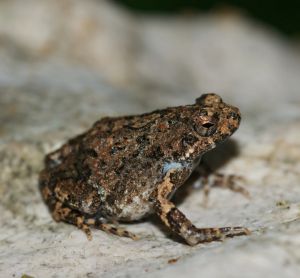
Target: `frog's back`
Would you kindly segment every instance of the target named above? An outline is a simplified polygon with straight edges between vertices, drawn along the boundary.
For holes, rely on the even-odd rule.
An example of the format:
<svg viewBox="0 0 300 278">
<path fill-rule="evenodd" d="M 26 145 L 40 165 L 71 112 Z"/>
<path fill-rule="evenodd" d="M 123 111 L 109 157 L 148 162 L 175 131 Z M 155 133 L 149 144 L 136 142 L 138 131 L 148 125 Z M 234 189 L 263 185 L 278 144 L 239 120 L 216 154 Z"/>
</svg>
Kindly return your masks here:
<svg viewBox="0 0 300 278">
<path fill-rule="evenodd" d="M 124 220 L 138 219 L 151 212 L 152 208 L 149 197 L 158 185 L 162 182 L 167 171 L 173 168 L 184 175 L 177 175 L 175 184 L 181 184 L 188 176 L 192 170 L 192 161 L 184 157 L 184 165 L 178 162 L 182 160 L 182 148 L 196 140 L 192 135 L 186 132 L 188 123 L 182 122 L 178 119 L 188 107 L 178 107 L 155 111 L 151 113 L 135 116 L 112 118 L 104 118 L 94 124 L 92 128 L 85 133 L 69 141 L 58 150 L 48 155 L 46 161 L 46 168 L 42 176 L 43 184 L 47 184 L 53 194 L 58 198 L 74 208 L 87 213 L 100 213 L 105 217 L 111 217 Z M 189 121 L 188 116 L 185 121 Z M 180 171 L 184 168 L 184 172 Z"/>
<path fill-rule="evenodd" d="M 132 117 L 125 118 L 105 118 L 95 123 L 93 127 L 85 133 L 70 140 L 59 149 L 46 156 L 45 163 L 46 167 L 42 172 L 40 178 L 40 185 L 44 198 L 52 211 L 54 203 L 58 200 L 74 209 L 90 214 L 100 214 L 105 217 L 126 220 L 138 219 L 151 212 L 152 208 L 148 201 L 149 197 L 160 177 L 161 167 L 159 161 L 164 155 L 158 146 L 151 144 L 150 140 L 146 135 L 151 124 L 143 122 L 144 126 L 136 121 L 136 126 L 132 125 Z"/>
<path fill-rule="evenodd" d="M 87 133 L 82 139 L 80 153 L 87 154 L 81 164 L 90 169 L 90 177 L 84 181 L 93 188 L 97 188 L 97 191 L 101 197 L 101 205 L 100 211 L 106 217 L 112 217 L 121 220 L 136 220 L 141 218 L 152 212 L 152 205 L 149 201 L 150 195 L 163 178 L 163 170 L 166 154 L 161 146 L 162 138 L 157 138 L 156 125 L 157 120 L 161 115 L 151 114 L 148 118 L 143 117 L 141 122 L 138 117 L 114 118 L 106 118 L 96 123 Z"/>
</svg>

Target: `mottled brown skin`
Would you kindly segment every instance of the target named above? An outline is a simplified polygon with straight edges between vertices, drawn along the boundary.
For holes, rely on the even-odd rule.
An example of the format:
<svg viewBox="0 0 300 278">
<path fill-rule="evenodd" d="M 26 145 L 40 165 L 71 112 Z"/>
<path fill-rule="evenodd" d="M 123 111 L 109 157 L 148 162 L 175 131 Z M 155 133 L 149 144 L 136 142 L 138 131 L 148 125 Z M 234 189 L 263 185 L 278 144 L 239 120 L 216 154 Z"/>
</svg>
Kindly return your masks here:
<svg viewBox="0 0 300 278">
<path fill-rule="evenodd" d="M 174 233 L 180 235 L 189 245 L 223 239 L 221 238 L 248 234 L 248 230 L 241 227 L 211 228 L 200 229 L 195 227 L 175 206 L 170 200 L 175 190 L 185 182 L 199 162 L 202 155 L 230 136 L 238 127 L 241 119 L 239 110 L 232 106 L 225 104 L 220 97 L 214 94 L 206 94 L 197 99 L 195 104 L 164 109 L 141 115 L 111 118 L 104 118 L 98 121 L 85 133 L 70 140 L 59 149 L 47 155 L 45 159 L 45 168 L 40 175 L 40 187 L 43 197 L 56 221 L 65 221 L 76 225 L 87 233 L 91 237 L 89 225 L 122 236 L 135 238 L 135 235 L 127 231 L 114 227 L 113 223 L 121 221 L 132 221 L 141 219 L 154 212 L 158 215 L 161 219 Z"/>
</svg>

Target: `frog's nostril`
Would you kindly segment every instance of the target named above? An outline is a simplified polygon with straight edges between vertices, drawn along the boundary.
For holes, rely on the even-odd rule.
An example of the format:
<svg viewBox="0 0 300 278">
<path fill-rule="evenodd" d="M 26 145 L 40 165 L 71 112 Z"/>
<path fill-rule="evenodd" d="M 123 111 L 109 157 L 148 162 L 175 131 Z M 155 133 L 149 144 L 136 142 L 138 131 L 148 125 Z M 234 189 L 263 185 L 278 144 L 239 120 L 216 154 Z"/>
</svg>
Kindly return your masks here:
<svg viewBox="0 0 300 278">
<path fill-rule="evenodd" d="M 240 119 L 240 115 L 238 113 L 234 112 L 230 112 L 228 116 L 228 118 L 231 118 L 235 120 L 239 120 Z"/>
</svg>

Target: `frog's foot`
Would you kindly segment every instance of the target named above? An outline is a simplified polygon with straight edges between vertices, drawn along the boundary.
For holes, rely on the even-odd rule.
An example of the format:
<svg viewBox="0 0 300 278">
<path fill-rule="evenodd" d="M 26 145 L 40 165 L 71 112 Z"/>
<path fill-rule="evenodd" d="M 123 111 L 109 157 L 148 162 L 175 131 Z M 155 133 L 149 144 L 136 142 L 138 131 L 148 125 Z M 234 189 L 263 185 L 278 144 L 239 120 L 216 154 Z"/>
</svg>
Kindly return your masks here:
<svg viewBox="0 0 300 278">
<path fill-rule="evenodd" d="M 188 244 L 193 245 L 200 243 L 210 242 L 215 241 L 219 241 L 224 239 L 228 237 L 232 237 L 246 235 L 250 235 L 251 231 L 246 228 L 242 227 L 231 227 L 209 228 L 198 228 L 192 227 L 195 228 L 194 232 L 189 235 L 188 236 L 187 240 L 186 240 Z"/>
<path fill-rule="evenodd" d="M 245 178 L 241 176 L 235 175 L 229 174 L 231 175 L 225 175 L 220 173 L 216 173 L 213 177 L 213 181 L 212 186 L 229 189 L 232 191 L 239 193 L 243 195 L 247 198 L 250 198 L 250 194 L 248 190 L 247 190 L 242 186 L 237 183 L 243 183 L 245 182 Z"/>
<path fill-rule="evenodd" d="M 113 224 L 109 223 L 102 223 L 100 220 L 91 218 L 89 219 L 88 219 L 86 223 L 89 225 L 91 225 L 96 228 L 104 231 L 110 234 L 113 234 L 122 237 L 126 237 L 130 238 L 134 240 L 137 240 L 138 238 L 135 234 Z"/>
<path fill-rule="evenodd" d="M 165 179 L 151 197 L 156 212 L 164 223 L 167 226 L 176 234 L 180 236 L 190 245 L 195 245 L 199 243 L 202 243 L 221 240 L 227 237 L 231 237 L 245 235 L 249 235 L 250 231 L 246 228 L 240 227 L 233 227 L 211 228 L 198 228 L 194 226 L 191 222 L 172 202 L 168 200 L 168 197 L 172 188 L 168 174 Z"/>
<path fill-rule="evenodd" d="M 246 228 L 242 227 L 232 227 L 210 228 L 198 228 L 193 225 L 180 210 L 176 208 L 174 204 L 166 199 L 161 199 L 156 205 L 156 211 L 159 216 L 164 223 L 176 234 L 182 237 L 188 244 L 192 246 L 201 243 L 223 240 L 227 237 L 232 237 L 245 235 L 249 235 L 250 231 Z"/>
<path fill-rule="evenodd" d="M 245 197 L 249 199 L 250 199 L 250 195 L 249 191 L 245 189 L 242 185 L 245 181 L 245 179 L 241 176 L 235 175 L 229 174 L 231 175 L 227 175 L 220 173 L 213 173 L 206 167 L 207 168 L 197 169 L 197 173 L 201 174 L 201 184 L 203 189 L 204 195 L 203 205 L 206 207 L 208 203 L 208 199 L 211 188 L 216 187 L 217 187 L 230 190 L 241 194 Z"/>
<path fill-rule="evenodd" d="M 204 205 L 207 206 L 209 193 L 212 187 L 217 187 L 230 190 L 241 194 L 248 199 L 250 199 L 250 195 L 249 191 L 244 188 L 244 187 L 239 184 L 242 183 L 246 180 L 243 177 L 235 175 L 229 174 L 231 175 L 226 175 L 219 173 L 217 173 L 205 179 L 204 180 L 204 192 Z"/>
</svg>

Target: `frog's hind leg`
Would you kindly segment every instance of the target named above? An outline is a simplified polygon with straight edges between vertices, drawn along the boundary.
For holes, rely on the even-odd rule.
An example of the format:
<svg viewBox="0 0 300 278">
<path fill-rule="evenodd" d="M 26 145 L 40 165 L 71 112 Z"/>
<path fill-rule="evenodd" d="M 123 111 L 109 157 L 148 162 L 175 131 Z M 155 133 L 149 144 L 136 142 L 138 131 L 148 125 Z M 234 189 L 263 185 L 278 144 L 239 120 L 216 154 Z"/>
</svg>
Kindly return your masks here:
<svg viewBox="0 0 300 278">
<path fill-rule="evenodd" d="M 48 207 L 52 214 L 53 219 L 58 222 L 63 221 L 72 224 L 76 226 L 80 229 L 84 231 L 90 241 L 92 238 L 92 234 L 90 228 L 92 226 L 98 229 L 105 231 L 105 232 L 123 237 L 128 237 L 134 240 L 139 239 L 135 234 L 124 229 L 120 227 L 115 226 L 114 224 L 106 223 L 106 220 L 104 221 L 93 215 L 85 214 L 75 209 L 70 208 L 57 199 L 51 192 L 48 187 L 41 183 L 41 189 L 42 195 L 44 199 L 48 206 Z"/>
<path fill-rule="evenodd" d="M 122 237 L 126 237 L 130 238 L 134 240 L 137 240 L 138 238 L 135 234 L 124 229 L 113 224 L 109 223 L 104 223 L 97 219 L 91 218 L 89 219 L 87 219 L 86 223 L 96 228 L 106 232 L 110 234 L 113 234 Z"/>
<path fill-rule="evenodd" d="M 88 219 L 87 221 L 86 216 L 81 213 L 80 212 L 65 206 L 60 202 L 56 202 L 55 206 L 52 212 L 52 216 L 56 222 L 63 221 L 72 224 L 76 226 L 83 231 L 84 231 L 88 239 L 88 240 L 92 240 L 92 234 L 88 224 L 87 225 Z"/>
<path fill-rule="evenodd" d="M 160 217 L 163 222 L 175 233 L 182 237 L 189 245 L 195 245 L 201 243 L 221 240 L 226 237 L 231 237 L 250 234 L 250 232 L 247 228 L 239 227 L 206 228 L 198 228 L 193 225 L 186 217 L 172 202 L 167 199 L 169 195 L 172 190 L 173 185 L 170 181 L 170 173 L 162 183 L 153 194 L 152 198 L 156 212 Z"/>
<path fill-rule="evenodd" d="M 72 224 L 76 226 L 80 229 L 84 231 L 89 241 L 92 239 L 92 234 L 90 228 L 91 226 L 95 228 L 99 229 L 111 234 L 117 235 L 123 237 L 128 237 L 136 241 L 139 238 L 135 234 L 128 231 L 120 227 L 116 227 L 114 224 L 106 223 L 102 222 L 101 220 L 91 216 L 82 214 L 80 212 L 64 206 L 61 202 L 57 202 L 53 211 L 52 214 L 53 217 L 57 222 L 62 221 Z"/>
</svg>

